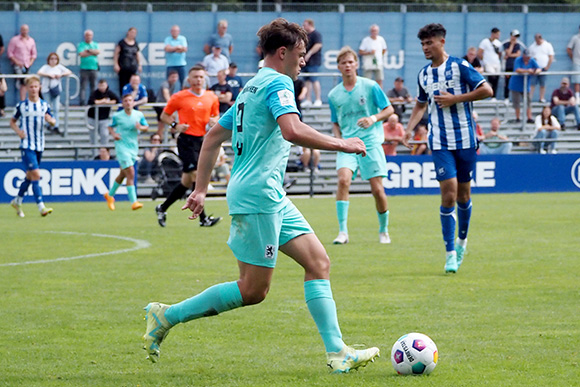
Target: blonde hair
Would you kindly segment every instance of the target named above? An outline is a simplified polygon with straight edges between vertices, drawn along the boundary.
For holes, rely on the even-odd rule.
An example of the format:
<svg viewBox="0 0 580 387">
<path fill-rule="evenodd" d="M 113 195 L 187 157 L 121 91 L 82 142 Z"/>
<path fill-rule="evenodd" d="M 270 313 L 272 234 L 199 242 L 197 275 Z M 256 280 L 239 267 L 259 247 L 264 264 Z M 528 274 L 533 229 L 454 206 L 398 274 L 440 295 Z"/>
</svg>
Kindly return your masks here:
<svg viewBox="0 0 580 387">
<path fill-rule="evenodd" d="M 358 62 L 358 56 L 356 52 L 349 46 L 346 46 L 342 47 L 338 54 L 337 59 L 337 63 L 341 63 L 339 62 L 347 55 L 351 54 L 356 62 Z"/>
<path fill-rule="evenodd" d="M 32 82 L 36 82 L 40 83 L 40 79 L 37 75 L 33 75 L 31 76 L 26 78 L 26 80 L 24 82 L 25 86 L 29 86 Z"/>
</svg>

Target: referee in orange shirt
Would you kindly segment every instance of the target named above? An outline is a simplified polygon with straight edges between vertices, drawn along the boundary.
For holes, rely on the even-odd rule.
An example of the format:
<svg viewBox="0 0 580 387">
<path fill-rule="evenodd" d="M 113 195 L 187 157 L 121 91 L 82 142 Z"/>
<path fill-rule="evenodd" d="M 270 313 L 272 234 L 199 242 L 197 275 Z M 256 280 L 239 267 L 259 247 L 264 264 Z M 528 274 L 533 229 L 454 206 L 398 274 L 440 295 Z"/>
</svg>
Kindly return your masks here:
<svg viewBox="0 0 580 387">
<path fill-rule="evenodd" d="M 155 208 L 159 225 L 165 228 L 167 209 L 176 201 L 182 198 L 189 188 L 195 188 L 196 173 L 198 160 L 203 140 L 207 130 L 208 122 L 212 127 L 219 118 L 219 101 L 217 96 L 204 88 L 205 74 L 204 67 L 196 65 L 189 70 L 188 77 L 189 88 L 176 93 L 170 98 L 160 117 L 162 121 L 170 126 L 172 133 L 178 133 L 177 144 L 180 159 L 183 163 L 181 181 L 172 191 L 165 201 Z M 223 218 L 208 216 L 203 211 L 200 217 L 200 227 L 212 227 Z M 178 121 L 174 121 L 173 116 L 176 111 L 178 115 Z"/>
</svg>

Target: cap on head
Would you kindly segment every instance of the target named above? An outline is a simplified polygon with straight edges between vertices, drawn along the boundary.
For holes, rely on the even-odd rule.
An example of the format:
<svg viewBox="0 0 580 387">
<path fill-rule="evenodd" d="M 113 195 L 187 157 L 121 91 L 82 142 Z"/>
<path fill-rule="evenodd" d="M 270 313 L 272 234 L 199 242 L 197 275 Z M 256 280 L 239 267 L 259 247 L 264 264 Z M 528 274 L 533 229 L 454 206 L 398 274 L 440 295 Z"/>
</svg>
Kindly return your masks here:
<svg viewBox="0 0 580 387">
<path fill-rule="evenodd" d="M 510 36 L 519 37 L 520 37 L 520 33 L 519 30 L 515 29 L 510 32 Z"/>
<path fill-rule="evenodd" d="M 395 82 L 403 82 L 404 84 L 404 79 L 401 77 L 397 77 L 395 80 Z"/>
</svg>

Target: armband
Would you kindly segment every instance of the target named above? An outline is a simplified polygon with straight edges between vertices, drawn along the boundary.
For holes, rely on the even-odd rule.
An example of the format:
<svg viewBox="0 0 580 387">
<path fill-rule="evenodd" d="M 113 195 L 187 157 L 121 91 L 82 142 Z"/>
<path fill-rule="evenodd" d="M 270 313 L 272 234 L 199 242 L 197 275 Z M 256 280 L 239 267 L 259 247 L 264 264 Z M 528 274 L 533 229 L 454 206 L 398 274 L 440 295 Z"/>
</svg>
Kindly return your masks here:
<svg viewBox="0 0 580 387">
<path fill-rule="evenodd" d="M 371 115 L 370 117 L 374 124 L 375 123 L 377 122 L 377 117 L 375 115 Z"/>
</svg>

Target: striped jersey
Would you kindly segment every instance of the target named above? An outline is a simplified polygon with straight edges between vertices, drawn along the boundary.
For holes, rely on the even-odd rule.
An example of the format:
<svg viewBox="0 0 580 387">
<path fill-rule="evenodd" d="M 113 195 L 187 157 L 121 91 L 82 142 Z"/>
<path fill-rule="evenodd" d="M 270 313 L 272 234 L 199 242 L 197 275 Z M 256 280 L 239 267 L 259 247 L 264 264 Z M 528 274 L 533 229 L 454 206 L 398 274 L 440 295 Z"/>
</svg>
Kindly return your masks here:
<svg viewBox="0 0 580 387">
<path fill-rule="evenodd" d="M 19 128 L 25 132 L 25 138 L 21 140 L 20 148 L 40 152 L 44 151 L 45 139 L 44 131 L 45 121 L 45 115 L 48 114 L 52 116 L 51 110 L 49 104 L 40 98 L 37 102 L 32 102 L 28 99 L 25 99 L 17 104 L 13 118 L 17 121 L 19 121 Z"/>
<path fill-rule="evenodd" d="M 471 66 L 466 60 L 451 56 L 442 64 L 434 69 L 431 64 L 424 67 L 418 74 L 418 95 L 417 100 L 421 103 L 427 103 L 429 116 L 428 125 L 429 132 L 428 139 L 430 150 L 440 150 L 445 149 L 450 150 L 474 148 L 477 146 L 475 123 L 472 117 L 472 102 L 459 103 L 442 109 L 434 100 L 434 95 L 440 95 L 441 90 L 456 95 L 469 92 L 477 88 L 485 81 L 484 77 Z"/>
</svg>

